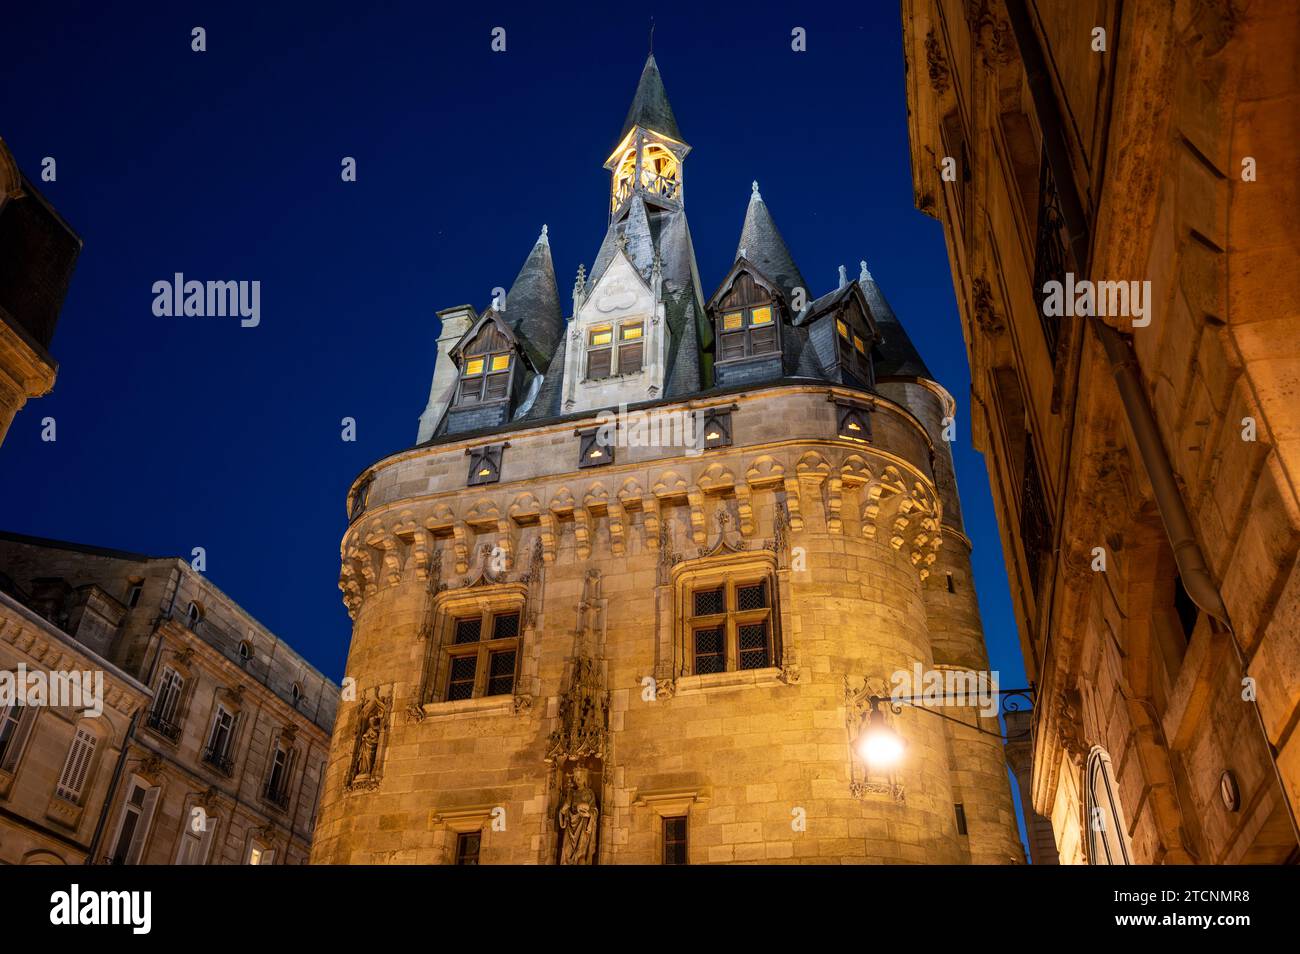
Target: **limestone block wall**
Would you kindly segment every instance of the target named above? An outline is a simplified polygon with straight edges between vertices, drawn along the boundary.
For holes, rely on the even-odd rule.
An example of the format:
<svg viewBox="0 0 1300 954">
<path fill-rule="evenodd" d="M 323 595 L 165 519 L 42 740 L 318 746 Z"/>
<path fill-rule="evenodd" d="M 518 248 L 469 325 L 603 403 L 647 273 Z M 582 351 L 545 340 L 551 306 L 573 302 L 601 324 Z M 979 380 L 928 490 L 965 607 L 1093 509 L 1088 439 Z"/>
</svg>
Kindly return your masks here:
<svg viewBox="0 0 1300 954">
<path fill-rule="evenodd" d="M 340 585 L 356 623 L 346 673 L 356 680 L 357 699 L 343 704 L 335 726 L 313 852 L 314 863 L 451 863 L 458 833 L 481 830 L 483 863 L 553 863 L 556 855 L 556 774 L 546 760 L 579 654 L 589 651 L 609 707 L 600 779 L 599 863 L 658 863 L 663 816 L 687 815 L 690 863 L 759 861 L 945 863 L 1019 860 L 1006 771 L 981 740 L 954 736 L 934 714 L 907 708 L 892 718 L 908 745 L 906 760 L 892 778 L 870 777 L 851 749 L 850 689 L 875 679 L 883 693 L 894 670 L 934 666 L 927 586 L 942 547 L 942 509 L 930 467 L 930 441 L 914 415 L 886 399 L 876 402 L 871 446 L 837 438 L 833 387 L 784 387 L 731 397 L 734 444 L 692 456 L 678 449 L 617 447 L 612 465 L 577 471 L 577 422 L 509 433 L 499 484 L 466 489 L 466 443 L 452 442 L 391 457 L 373 467 L 367 507 L 345 535 Z M 684 654 L 683 607 L 691 581 L 741 566 L 770 580 L 779 641 L 769 668 L 693 676 Z M 513 600 L 523 608 L 518 678 L 513 694 L 440 702 L 436 679 L 447 617 L 463 607 Z M 360 741 L 371 726 L 379 733 L 375 763 L 369 773 L 356 772 Z M 970 833 L 958 835 L 953 805 L 964 799 Z"/>
</svg>

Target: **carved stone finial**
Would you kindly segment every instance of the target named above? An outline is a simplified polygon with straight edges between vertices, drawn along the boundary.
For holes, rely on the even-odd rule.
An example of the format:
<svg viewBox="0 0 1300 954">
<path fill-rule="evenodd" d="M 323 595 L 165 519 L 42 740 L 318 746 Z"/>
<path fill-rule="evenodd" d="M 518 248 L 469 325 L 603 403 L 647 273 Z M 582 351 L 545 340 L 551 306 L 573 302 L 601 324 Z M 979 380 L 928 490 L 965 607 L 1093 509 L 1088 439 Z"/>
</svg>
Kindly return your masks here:
<svg viewBox="0 0 1300 954">
<path fill-rule="evenodd" d="M 847 273 L 845 265 L 838 265 L 838 288 L 844 288 L 847 283 Z"/>
<path fill-rule="evenodd" d="M 752 185 L 752 200 L 763 201 L 762 198 L 757 180 L 753 180 Z"/>
<path fill-rule="evenodd" d="M 874 280 L 865 260 L 860 260 L 860 269 L 859 282 L 863 283 Z"/>
<path fill-rule="evenodd" d="M 549 245 L 548 230 L 548 225 L 543 224 L 537 243 L 540 244 Z"/>
<path fill-rule="evenodd" d="M 616 247 L 621 251 L 625 252 L 628 245 L 628 239 L 625 232 L 620 232 L 616 239 Z"/>
</svg>

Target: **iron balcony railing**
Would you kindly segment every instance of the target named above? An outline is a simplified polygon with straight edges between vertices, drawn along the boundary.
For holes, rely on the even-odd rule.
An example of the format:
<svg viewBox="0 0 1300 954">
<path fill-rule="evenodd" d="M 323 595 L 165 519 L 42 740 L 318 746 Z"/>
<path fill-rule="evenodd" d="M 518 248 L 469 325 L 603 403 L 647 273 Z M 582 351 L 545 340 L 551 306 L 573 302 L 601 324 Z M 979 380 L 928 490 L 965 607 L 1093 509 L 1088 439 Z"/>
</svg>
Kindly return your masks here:
<svg viewBox="0 0 1300 954">
<path fill-rule="evenodd" d="M 202 757 L 203 762 L 215 768 L 223 774 L 229 777 L 233 774 L 233 761 L 224 751 L 208 746 L 204 751 Z"/>
<path fill-rule="evenodd" d="M 173 742 L 179 741 L 182 730 L 180 725 L 165 718 L 158 712 L 150 712 L 146 723 L 146 727 Z"/>
<path fill-rule="evenodd" d="M 287 787 L 277 790 L 268 785 L 263 789 L 263 799 L 283 811 L 288 809 L 290 796 Z"/>
</svg>

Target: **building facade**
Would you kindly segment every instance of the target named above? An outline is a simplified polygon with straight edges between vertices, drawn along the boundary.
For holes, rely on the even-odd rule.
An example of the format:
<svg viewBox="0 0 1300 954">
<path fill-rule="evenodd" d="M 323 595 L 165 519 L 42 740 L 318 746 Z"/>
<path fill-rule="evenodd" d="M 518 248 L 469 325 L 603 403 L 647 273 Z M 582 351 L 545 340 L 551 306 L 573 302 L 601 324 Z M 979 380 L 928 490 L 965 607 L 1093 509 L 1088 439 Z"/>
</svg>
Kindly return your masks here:
<svg viewBox="0 0 1300 954">
<path fill-rule="evenodd" d="M 0 444 L 16 414 L 29 398 L 45 395 L 53 388 L 58 366 L 48 351 L 81 246 L 81 240 L 20 170 L 4 141 L 0 138 Z"/>
<path fill-rule="evenodd" d="M 0 669 L 58 674 L 104 672 L 102 714 L 52 698 L 0 706 L 0 861 L 7 863 L 176 864 L 299 864 L 308 860 L 324 762 L 340 689 L 183 561 L 0 533 L 0 589 L 4 590 L 0 632 Z"/>
<path fill-rule="evenodd" d="M 1277 863 L 1297 860 L 1295 805 L 1300 795 L 1300 611 L 1297 374 L 1300 363 L 1300 292 L 1292 233 L 1300 212 L 1290 131 L 1300 103 L 1294 39 L 1300 24 L 1295 5 L 1235 0 L 1063 4 L 1020 0 L 903 0 L 910 133 L 916 205 L 943 224 L 972 372 L 971 432 L 988 462 L 1028 673 L 1038 686 L 1030 791 L 1033 810 L 1050 819 L 1061 863 Z"/>
<path fill-rule="evenodd" d="M 997 721 L 970 704 L 936 713 L 880 703 L 900 670 L 980 675 L 988 665 L 949 449 L 941 435 L 954 401 L 931 376 L 865 265 L 821 296 L 812 295 L 754 182 L 731 269 L 705 293 L 686 217 L 686 144 L 652 56 L 647 62 L 610 159 L 609 224 L 589 273 L 580 265 L 566 318 L 544 226 L 510 289 L 480 314 L 469 304 L 441 311 L 435 371 L 415 446 L 369 466 L 350 489 L 339 586 L 355 625 L 346 672 L 358 690 L 340 709 L 329 757 L 312 862 L 453 864 L 782 863 L 1015 863 L 1023 861 Z M 905 741 L 905 756 L 890 768 L 857 754 L 873 726 Z"/>
</svg>

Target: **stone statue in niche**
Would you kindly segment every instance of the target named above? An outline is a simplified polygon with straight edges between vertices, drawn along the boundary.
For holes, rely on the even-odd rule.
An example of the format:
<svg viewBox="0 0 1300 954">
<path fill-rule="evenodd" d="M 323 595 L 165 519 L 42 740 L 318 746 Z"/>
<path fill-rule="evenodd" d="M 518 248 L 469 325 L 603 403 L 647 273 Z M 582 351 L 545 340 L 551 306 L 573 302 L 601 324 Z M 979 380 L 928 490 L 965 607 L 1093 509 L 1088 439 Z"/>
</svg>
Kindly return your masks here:
<svg viewBox="0 0 1300 954">
<path fill-rule="evenodd" d="M 379 770 L 380 754 L 384 740 L 386 721 L 391 696 L 386 699 L 379 697 L 377 690 L 375 697 L 364 702 L 359 717 L 356 731 L 354 752 L 348 788 L 372 788 L 378 784 L 381 774 Z"/>
<path fill-rule="evenodd" d="M 382 726 L 382 719 L 378 714 L 373 714 L 368 717 L 360 739 L 357 758 L 355 777 L 367 777 L 371 775 L 374 769 Z"/>
<path fill-rule="evenodd" d="M 564 865 L 590 865 L 594 863 L 596 840 L 600 812 L 596 802 L 596 796 L 589 783 L 589 771 L 580 765 L 573 769 L 556 821 L 562 833 L 562 839 L 559 862 Z"/>
</svg>

